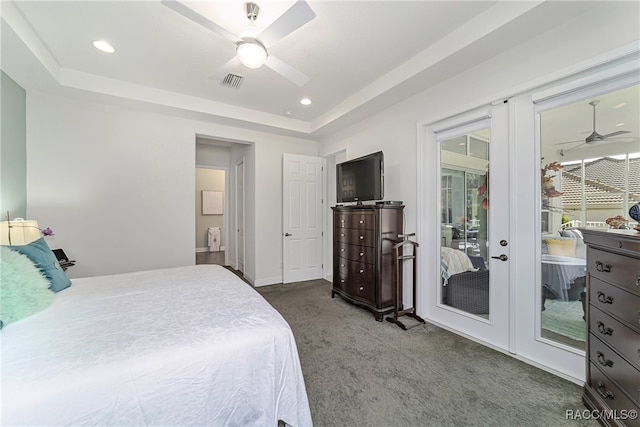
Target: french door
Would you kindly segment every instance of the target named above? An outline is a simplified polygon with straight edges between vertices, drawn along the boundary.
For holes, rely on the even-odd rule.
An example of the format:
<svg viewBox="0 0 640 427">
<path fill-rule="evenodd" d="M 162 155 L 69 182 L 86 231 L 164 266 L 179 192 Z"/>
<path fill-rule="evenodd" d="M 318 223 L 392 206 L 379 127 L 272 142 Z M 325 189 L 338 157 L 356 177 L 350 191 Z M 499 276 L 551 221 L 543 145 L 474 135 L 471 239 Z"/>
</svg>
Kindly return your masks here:
<svg viewBox="0 0 640 427">
<path fill-rule="evenodd" d="M 433 171 L 438 171 L 437 186 L 424 188 L 423 205 L 420 209 L 431 224 L 439 224 L 437 231 L 438 246 L 428 248 L 426 257 L 422 261 L 422 274 L 428 274 L 427 282 L 432 284 L 419 298 L 425 308 L 426 316 L 432 321 L 501 349 L 508 350 L 509 341 L 510 271 L 511 232 L 510 227 L 510 192 L 509 105 L 500 104 L 424 128 L 424 162 L 432 161 Z M 423 240 L 429 238 L 430 230 L 419 230 Z"/>
<path fill-rule="evenodd" d="M 429 321 L 505 352 L 577 383 L 584 382 L 585 353 L 583 341 L 585 268 L 584 249 L 578 232 L 581 227 L 601 227 L 608 217 L 625 216 L 637 193 L 630 167 L 640 155 L 638 99 L 640 76 L 636 63 L 630 62 L 585 71 L 580 80 L 551 83 L 518 95 L 503 103 L 423 127 L 418 150 L 419 207 L 418 238 L 424 247 L 419 265 L 418 311 Z M 595 128 L 612 137 L 600 142 L 586 141 Z M 614 165 L 622 172 L 612 174 Z"/>
<path fill-rule="evenodd" d="M 639 76 L 637 72 L 619 75 L 613 66 L 605 74 L 584 78 L 580 86 L 565 90 L 562 85 L 521 97 L 515 103 L 520 116 L 536 119 L 519 125 L 528 130 L 529 139 L 520 139 L 515 151 L 520 173 L 513 179 L 520 191 L 532 196 L 516 200 L 518 239 L 524 243 L 519 245 L 515 265 L 520 280 L 516 289 L 514 326 L 518 339 L 515 344 L 515 352 L 524 359 L 532 360 L 575 382 L 583 381 L 585 372 L 586 252 L 580 228 L 607 228 L 606 219 L 618 215 L 628 218 L 628 208 L 639 188 L 633 188 L 630 166 L 640 154 L 638 114 Z M 626 131 L 595 143 L 585 142 L 595 127 L 600 134 L 612 134 L 622 129 Z"/>
</svg>

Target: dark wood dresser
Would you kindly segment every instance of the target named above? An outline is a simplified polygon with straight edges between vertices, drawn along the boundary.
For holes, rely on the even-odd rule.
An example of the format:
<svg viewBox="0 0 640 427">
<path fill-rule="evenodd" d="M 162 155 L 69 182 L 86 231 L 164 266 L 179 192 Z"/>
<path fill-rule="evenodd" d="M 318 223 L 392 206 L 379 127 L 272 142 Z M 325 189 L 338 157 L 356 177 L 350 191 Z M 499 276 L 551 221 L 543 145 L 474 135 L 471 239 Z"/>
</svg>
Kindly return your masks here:
<svg viewBox="0 0 640 427">
<path fill-rule="evenodd" d="M 587 256 L 587 266 L 588 278 L 587 284 L 588 306 L 587 314 L 586 379 L 583 396 L 583 401 L 589 408 L 600 411 L 600 422 L 605 425 L 616 426 L 640 426 L 638 415 L 640 408 L 640 233 L 630 230 L 609 230 L 603 231 L 583 230 L 584 240 L 588 245 Z"/>
<path fill-rule="evenodd" d="M 333 280 L 332 299 L 336 294 L 348 301 L 372 311 L 376 320 L 382 321 L 384 314 L 393 312 L 394 272 L 394 246 L 398 241 L 398 235 L 403 233 L 403 205 L 391 205 L 377 204 L 371 205 L 337 206 L 332 208 L 334 225 L 333 233 Z M 400 294 L 399 301 L 403 301 Z"/>
</svg>

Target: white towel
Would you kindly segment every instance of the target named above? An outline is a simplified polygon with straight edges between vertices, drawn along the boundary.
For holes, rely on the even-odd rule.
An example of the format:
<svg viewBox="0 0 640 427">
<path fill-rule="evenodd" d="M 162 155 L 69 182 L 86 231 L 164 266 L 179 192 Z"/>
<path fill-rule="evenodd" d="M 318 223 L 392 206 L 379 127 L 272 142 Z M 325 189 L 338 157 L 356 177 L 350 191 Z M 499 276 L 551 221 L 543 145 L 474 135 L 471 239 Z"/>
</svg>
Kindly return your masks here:
<svg viewBox="0 0 640 427">
<path fill-rule="evenodd" d="M 220 250 L 220 238 L 221 234 L 220 227 L 208 227 L 208 240 L 209 252 L 216 252 Z"/>
</svg>

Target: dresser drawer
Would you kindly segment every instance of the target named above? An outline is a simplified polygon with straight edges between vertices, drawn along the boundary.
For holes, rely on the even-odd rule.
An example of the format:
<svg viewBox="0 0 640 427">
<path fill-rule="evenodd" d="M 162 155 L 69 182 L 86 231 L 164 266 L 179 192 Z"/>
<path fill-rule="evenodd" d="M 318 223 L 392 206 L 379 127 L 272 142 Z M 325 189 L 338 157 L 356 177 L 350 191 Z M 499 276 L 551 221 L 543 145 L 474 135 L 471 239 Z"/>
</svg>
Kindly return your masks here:
<svg viewBox="0 0 640 427">
<path fill-rule="evenodd" d="M 375 217 L 373 213 L 364 211 L 360 212 L 354 212 L 346 213 L 344 212 L 336 213 L 334 217 L 335 219 L 335 228 L 350 228 L 375 230 Z"/>
<path fill-rule="evenodd" d="M 610 283 L 614 283 L 629 290 L 633 293 L 640 294 L 640 259 L 628 257 L 623 255 L 607 252 L 593 248 L 589 248 L 587 263 L 588 271 L 592 276 Z"/>
<path fill-rule="evenodd" d="M 590 343 L 590 361 L 595 365 L 611 379 L 640 405 L 639 386 L 640 388 L 640 371 L 634 367 L 622 358 L 613 350 L 596 337 L 592 336 Z"/>
<path fill-rule="evenodd" d="M 336 239 L 339 242 L 344 242 L 371 247 L 375 245 L 374 232 L 373 230 L 361 229 L 350 229 L 346 228 L 337 230 L 337 234 Z"/>
<path fill-rule="evenodd" d="M 348 260 L 365 262 L 371 264 L 375 264 L 375 248 L 368 246 L 364 246 L 352 245 L 345 243 L 339 243 L 337 248 L 338 252 L 338 257 Z"/>
<path fill-rule="evenodd" d="M 592 305 L 600 309 L 613 315 L 619 319 L 627 323 L 633 328 L 640 332 L 640 296 L 627 292 L 624 290 L 606 283 L 592 276 L 590 280 L 590 301 Z"/>
<path fill-rule="evenodd" d="M 640 369 L 640 334 L 633 330 L 591 305 L 589 319 L 589 324 L 591 333 L 613 348 L 635 366 Z"/>
<path fill-rule="evenodd" d="M 631 410 L 638 410 L 638 405 L 634 402 L 617 387 L 617 385 L 604 375 L 593 362 L 590 365 L 590 385 L 603 401 L 620 416 Z M 640 419 L 636 417 L 635 419 L 628 419 L 620 420 L 630 427 L 640 427 Z"/>
<path fill-rule="evenodd" d="M 347 285 L 346 292 L 351 296 L 357 299 L 363 300 L 369 303 L 375 303 L 375 288 L 372 282 L 349 281 Z"/>
<path fill-rule="evenodd" d="M 360 281 L 364 281 L 372 283 L 375 277 L 375 266 L 367 263 L 348 260 L 346 260 L 346 263 L 342 263 L 339 268 L 339 272 L 346 274 L 350 281 L 352 279 L 356 279 Z"/>
<path fill-rule="evenodd" d="M 375 274 L 375 266 L 370 264 L 352 261 L 347 261 L 346 264 L 339 267 L 339 279 L 341 288 L 351 296 L 357 298 L 366 300 L 370 302 L 375 301 L 375 284 L 374 280 Z"/>
</svg>

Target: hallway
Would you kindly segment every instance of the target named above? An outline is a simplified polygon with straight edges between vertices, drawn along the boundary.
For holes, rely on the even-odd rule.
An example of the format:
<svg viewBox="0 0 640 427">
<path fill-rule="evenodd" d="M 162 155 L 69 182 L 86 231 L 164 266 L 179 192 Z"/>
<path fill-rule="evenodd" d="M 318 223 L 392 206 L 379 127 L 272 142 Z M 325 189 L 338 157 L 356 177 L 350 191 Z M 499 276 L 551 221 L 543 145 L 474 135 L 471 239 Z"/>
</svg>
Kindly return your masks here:
<svg viewBox="0 0 640 427">
<path fill-rule="evenodd" d="M 219 251 L 217 252 L 196 252 L 196 265 L 201 264 L 210 264 L 225 265 L 225 251 Z"/>
</svg>

